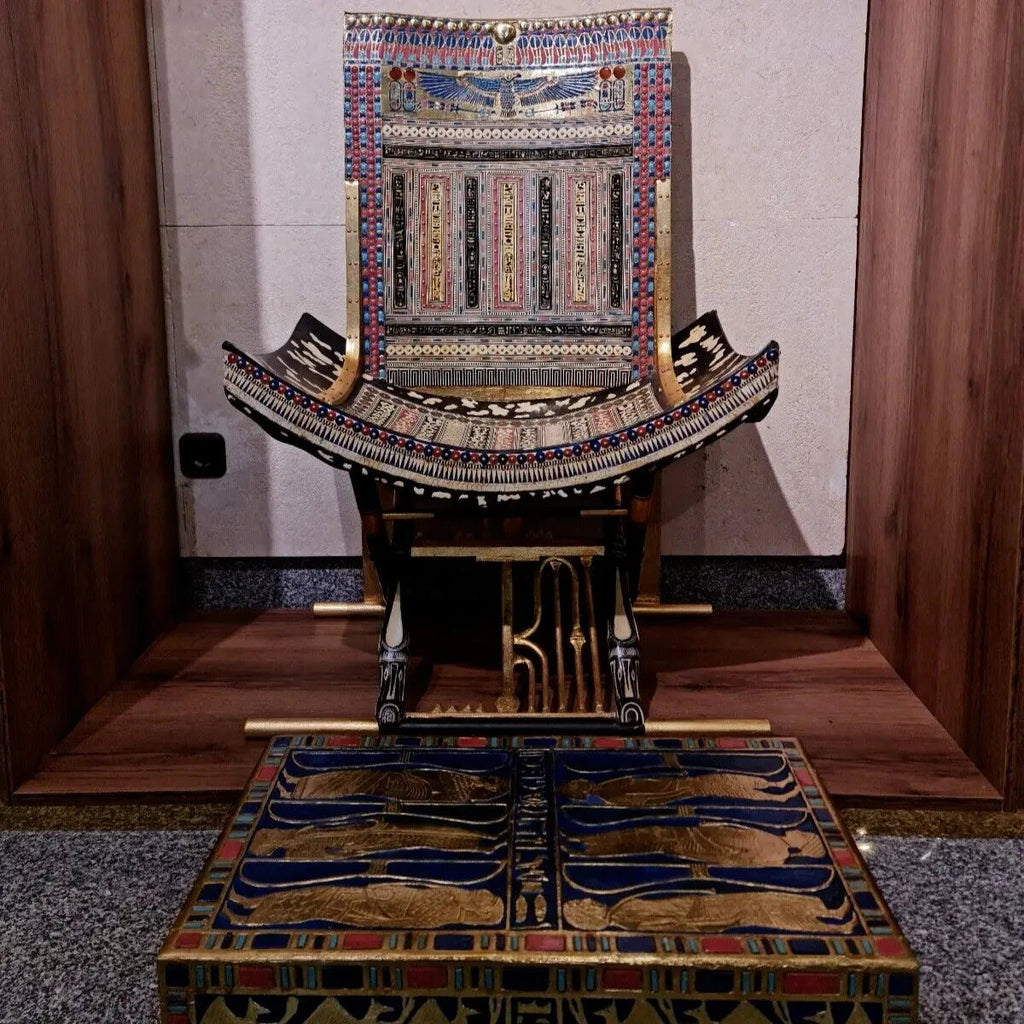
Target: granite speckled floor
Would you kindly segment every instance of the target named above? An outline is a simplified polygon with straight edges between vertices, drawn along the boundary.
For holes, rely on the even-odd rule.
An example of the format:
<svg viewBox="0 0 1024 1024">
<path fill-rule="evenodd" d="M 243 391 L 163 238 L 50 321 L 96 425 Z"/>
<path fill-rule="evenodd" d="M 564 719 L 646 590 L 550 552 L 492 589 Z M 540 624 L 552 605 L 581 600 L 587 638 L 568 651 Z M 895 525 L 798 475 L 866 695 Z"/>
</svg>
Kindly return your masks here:
<svg viewBox="0 0 1024 1024">
<path fill-rule="evenodd" d="M 186 831 L 0 831 L 0 1020 L 6 1024 L 148 1024 L 157 1020 L 153 959 L 161 939 L 218 833 L 203 828 Z M 877 878 L 922 961 L 922 1024 L 1020 1024 L 1024 1019 L 1024 839 L 958 839 L 867 836 L 861 840 Z"/>
<path fill-rule="evenodd" d="M 845 571 L 840 557 L 737 556 L 733 557 L 663 556 L 661 560 L 661 588 L 664 601 L 710 602 L 720 609 L 841 609 L 844 605 Z M 195 609 L 306 608 L 315 601 L 357 601 L 363 598 L 363 584 L 359 558 L 184 558 L 181 565 L 181 597 L 185 606 Z M 435 579 L 434 587 L 445 584 Z"/>
</svg>

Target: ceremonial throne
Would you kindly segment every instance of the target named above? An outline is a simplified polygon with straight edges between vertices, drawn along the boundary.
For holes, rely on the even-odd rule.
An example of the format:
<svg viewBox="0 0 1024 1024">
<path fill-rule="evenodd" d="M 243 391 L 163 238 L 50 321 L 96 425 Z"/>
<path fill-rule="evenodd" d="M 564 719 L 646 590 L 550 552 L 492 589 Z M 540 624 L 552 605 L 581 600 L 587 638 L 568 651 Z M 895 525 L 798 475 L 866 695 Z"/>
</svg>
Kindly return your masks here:
<svg viewBox="0 0 1024 1024">
<path fill-rule="evenodd" d="M 491 725 L 521 710 L 587 718 L 590 733 L 603 721 L 618 729 L 640 730 L 639 643 L 633 609 L 655 474 L 659 468 L 768 413 L 777 393 L 778 346 L 773 342 L 749 358 L 732 350 L 714 312 L 673 334 L 671 327 L 671 32 L 669 11 L 653 11 L 560 22 L 468 22 L 397 16 L 350 16 L 345 41 L 345 186 L 347 253 L 347 320 L 345 337 L 305 313 L 282 349 L 256 356 L 226 343 L 225 388 L 228 400 L 270 433 L 349 473 L 384 600 L 377 721 L 382 730 L 408 726 L 405 699 L 409 638 L 404 591 L 422 525 L 479 519 L 489 543 L 447 552 L 502 564 L 503 689 Z M 515 564 L 534 563 L 532 621 L 517 631 L 513 597 Z M 540 647 L 542 591 L 554 594 L 550 659 Z M 531 543 L 531 522 L 560 522 L 544 544 Z M 559 595 L 571 595 L 571 610 L 563 617 Z"/>
</svg>

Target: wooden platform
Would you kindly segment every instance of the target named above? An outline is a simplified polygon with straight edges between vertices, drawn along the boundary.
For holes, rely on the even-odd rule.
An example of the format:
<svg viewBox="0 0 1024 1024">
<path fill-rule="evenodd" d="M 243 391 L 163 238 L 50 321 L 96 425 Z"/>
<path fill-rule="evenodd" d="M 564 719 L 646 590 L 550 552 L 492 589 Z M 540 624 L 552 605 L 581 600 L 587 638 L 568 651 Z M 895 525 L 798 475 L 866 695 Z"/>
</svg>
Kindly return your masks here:
<svg viewBox="0 0 1024 1024">
<path fill-rule="evenodd" d="M 249 716 L 372 716 L 376 692 L 376 619 L 316 619 L 305 610 L 252 613 L 206 613 L 190 617 L 158 641 L 136 663 L 120 686 L 101 700 L 15 794 L 15 801 L 62 798 L 233 798 L 240 793 L 264 745 L 243 739 L 242 724 Z M 842 805 L 993 809 L 1001 805 L 1000 796 L 847 616 L 840 613 L 718 613 L 710 619 L 645 618 L 641 622 L 645 699 L 652 717 L 768 717 L 776 734 L 799 737 L 833 797 Z M 496 636 L 489 633 L 427 637 L 435 663 L 414 662 L 410 701 L 421 711 L 440 704 L 493 701 L 500 687 Z"/>
</svg>

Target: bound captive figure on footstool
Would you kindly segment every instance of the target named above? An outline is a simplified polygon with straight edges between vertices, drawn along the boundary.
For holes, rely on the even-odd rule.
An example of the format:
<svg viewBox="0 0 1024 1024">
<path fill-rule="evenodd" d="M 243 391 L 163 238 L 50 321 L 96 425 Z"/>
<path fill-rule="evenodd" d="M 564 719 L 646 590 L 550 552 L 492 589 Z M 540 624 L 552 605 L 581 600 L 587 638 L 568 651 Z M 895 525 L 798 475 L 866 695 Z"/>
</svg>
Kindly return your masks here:
<svg viewBox="0 0 1024 1024">
<path fill-rule="evenodd" d="M 654 476 L 662 466 L 766 415 L 777 395 L 778 348 L 774 341 L 750 358 L 732 350 L 713 311 L 674 334 L 671 329 L 671 24 L 669 11 L 643 11 L 561 22 L 473 22 L 385 15 L 349 16 L 345 40 L 347 323 L 345 337 L 304 313 L 284 348 L 254 356 L 226 342 L 225 389 L 229 400 L 271 434 L 350 474 L 368 548 L 385 594 L 377 720 L 383 730 L 403 722 L 409 635 L 403 600 L 417 516 L 499 519 L 506 544 L 477 558 L 503 562 L 503 689 L 497 711 L 604 712 L 601 660 L 605 662 L 618 728 L 640 729 L 639 641 L 633 612 Z M 604 523 L 599 545 L 515 546 L 524 523 L 538 517 Z M 569 629 L 556 606 L 552 660 L 539 645 L 541 584 L 567 578 L 574 605 Z M 535 561 L 535 624 L 516 633 L 511 604 L 513 562 Z M 381 505 L 381 488 L 394 491 L 394 512 Z"/>
</svg>

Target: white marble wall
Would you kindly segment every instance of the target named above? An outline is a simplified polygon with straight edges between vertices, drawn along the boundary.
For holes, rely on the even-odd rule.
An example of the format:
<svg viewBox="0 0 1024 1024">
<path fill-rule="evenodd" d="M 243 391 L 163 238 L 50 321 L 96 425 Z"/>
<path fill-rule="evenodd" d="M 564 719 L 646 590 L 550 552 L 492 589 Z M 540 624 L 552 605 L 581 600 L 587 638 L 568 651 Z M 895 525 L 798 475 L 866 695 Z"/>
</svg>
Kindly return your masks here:
<svg viewBox="0 0 1024 1024">
<path fill-rule="evenodd" d="M 665 479 L 664 551 L 679 554 L 835 554 L 843 545 L 866 0 L 698 0 L 675 4 L 674 318 L 679 328 L 698 311 L 717 307 L 730 337 L 742 350 L 773 336 L 782 344 L 781 397 L 765 423 L 736 431 L 707 451 L 675 465 Z M 344 10 L 378 10 L 380 5 L 329 0 L 150 0 L 152 68 L 162 181 L 161 212 L 175 432 L 216 429 L 227 437 L 228 475 L 220 480 L 179 481 L 182 553 L 201 556 L 358 554 L 358 524 L 346 479 L 311 457 L 273 441 L 224 402 L 220 384 L 221 341 L 228 338 L 256 352 L 278 347 L 304 309 L 333 325 L 344 325 L 342 50 Z M 610 8 L 587 0 L 524 0 L 516 8 L 485 0 L 446 7 L 442 12 L 473 17 L 569 15 Z M 385 9 L 438 14 L 443 9 L 399 0 Z"/>
</svg>

